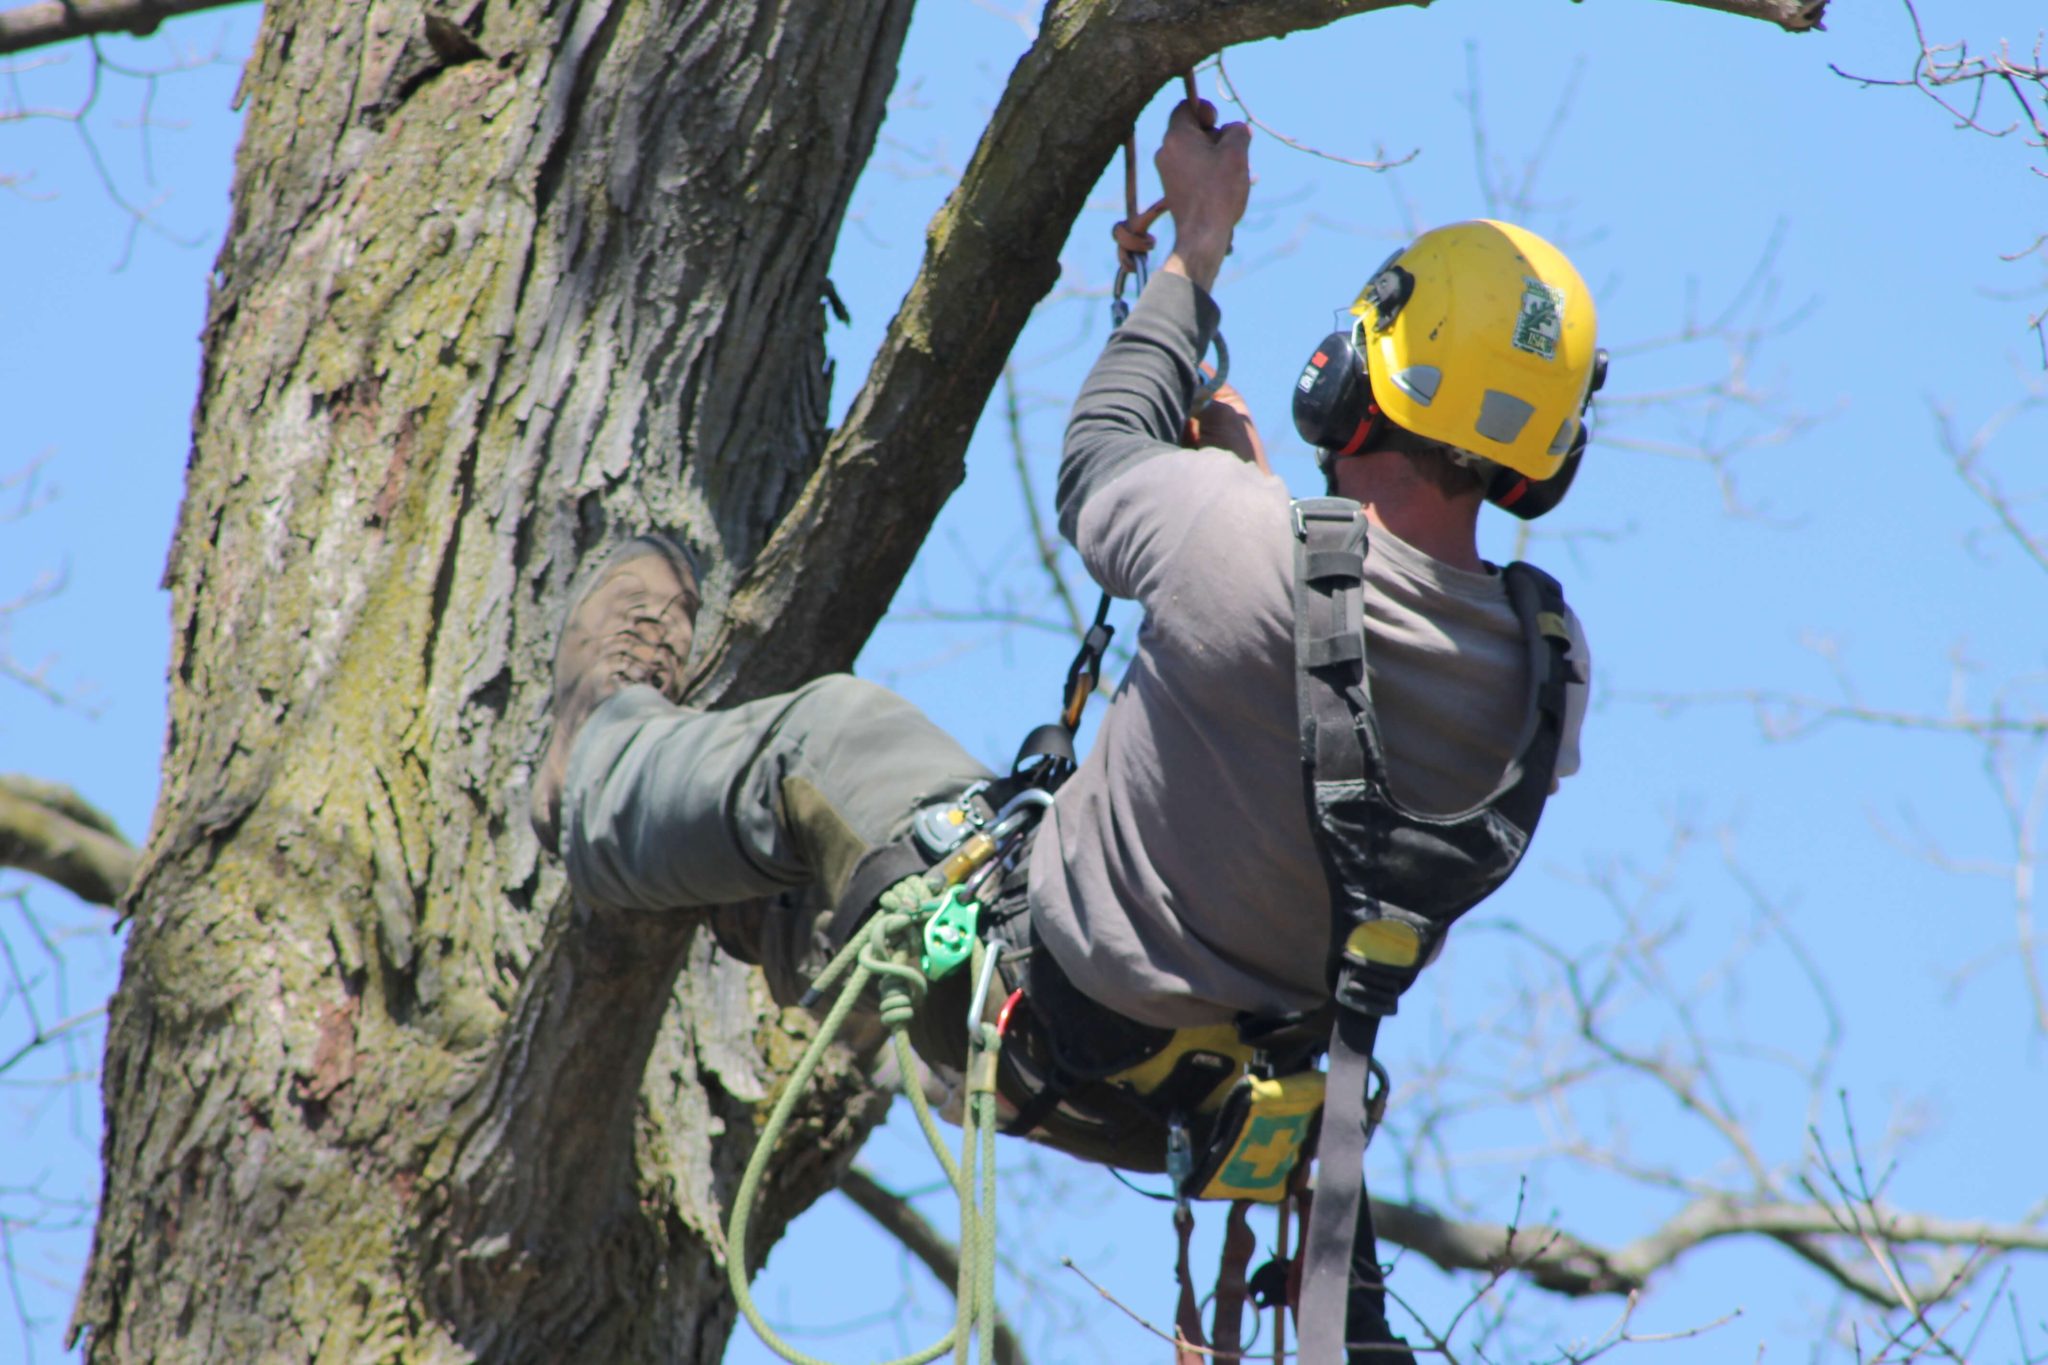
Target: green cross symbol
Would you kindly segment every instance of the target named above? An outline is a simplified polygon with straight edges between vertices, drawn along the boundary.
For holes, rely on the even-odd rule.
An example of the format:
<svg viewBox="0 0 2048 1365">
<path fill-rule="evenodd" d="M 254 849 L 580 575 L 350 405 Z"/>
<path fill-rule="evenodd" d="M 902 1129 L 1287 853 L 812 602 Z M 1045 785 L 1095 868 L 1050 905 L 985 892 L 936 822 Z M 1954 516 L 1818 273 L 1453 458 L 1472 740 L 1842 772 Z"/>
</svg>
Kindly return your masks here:
<svg viewBox="0 0 2048 1365">
<path fill-rule="evenodd" d="M 1243 1189 L 1263 1188 L 1274 1184 L 1290 1170 L 1307 1121 L 1306 1114 L 1280 1117 L 1254 1117 L 1249 1132 L 1219 1176 L 1224 1184 Z"/>
</svg>

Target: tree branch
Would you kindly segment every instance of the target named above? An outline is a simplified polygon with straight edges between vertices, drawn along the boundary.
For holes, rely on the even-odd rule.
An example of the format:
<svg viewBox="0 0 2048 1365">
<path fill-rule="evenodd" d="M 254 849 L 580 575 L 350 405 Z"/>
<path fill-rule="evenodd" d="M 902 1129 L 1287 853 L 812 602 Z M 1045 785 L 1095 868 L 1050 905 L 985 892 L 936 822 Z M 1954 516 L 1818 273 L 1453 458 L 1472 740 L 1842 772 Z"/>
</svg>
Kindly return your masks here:
<svg viewBox="0 0 2048 1365">
<path fill-rule="evenodd" d="M 1674 0 L 1680 3 L 1775 24 L 1786 31 L 1794 33 L 1823 30 L 1827 0 Z"/>
<path fill-rule="evenodd" d="M 1719 1198 L 1693 1201 L 1654 1232 L 1615 1250 L 1597 1247 L 1561 1230 L 1543 1226 L 1517 1227 L 1457 1220 L 1416 1206 L 1374 1199 L 1374 1227 L 1388 1240 L 1419 1253 L 1444 1270 L 1481 1271 L 1516 1270 L 1544 1289 L 1569 1297 L 1632 1292 L 1642 1289 L 1651 1275 L 1703 1243 L 1736 1236 L 1759 1235 L 1791 1245 L 1807 1259 L 1833 1260 L 1813 1239 L 1850 1237 L 1836 1212 L 1823 1205 L 1782 1202 L 1746 1205 Z M 1956 1247 L 2048 1251 L 2048 1226 L 1958 1220 L 1882 1211 L 1877 1214 L 1878 1234 L 1888 1246 Z M 1865 1276 L 1835 1277 L 1857 1293 L 1895 1307 L 1891 1294 Z"/>
<path fill-rule="evenodd" d="M 0 57 L 81 37 L 121 33 L 144 36 L 154 33 L 164 19 L 245 2 L 241 0 L 43 0 L 0 12 Z"/>
<path fill-rule="evenodd" d="M 850 1167 L 840 1184 L 841 1191 L 916 1258 L 950 1291 L 959 1281 L 960 1266 L 958 1248 L 917 1211 L 907 1199 L 884 1188 L 860 1166 Z M 1027 1365 L 1027 1355 L 1006 1318 L 998 1312 L 993 1349 L 997 1365 Z"/>
<path fill-rule="evenodd" d="M 11 774 L 0 774 L 0 867 L 18 868 L 55 882 L 88 903 L 114 908 L 130 883 L 140 857 L 109 818 L 67 787 Z"/>
<path fill-rule="evenodd" d="M 849 666 L 887 606 L 945 498 L 962 478 L 964 453 L 981 411 L 1028 316 L 1059 276 L 1059 254 L 1087 196 L 1143 107 L 1166 82 L 1229 45 L 1292 33 L 1393 6 L 1397 0 L 1250 0 L 1225 7 L 1196 0 L 1056 0 L 1014 72 L 959 185 L 929 226 L 926 257 L 847 416 L 795 504 L 734 587 L 725 619 L 699 646 L 695 701 L 724 703 L 793 686 L 825 668 Z M 1818 27 L 1825 0 L 1678 0 L 1774 23 L 1793 32 Z"/>
<path fill-rule="evenodd" d="M 1424 1208 L 1374 1198 L 1372 1202 L 1373 1224 L 1380 1237 L 1420 1254 L 1445 1271 L 1518 1271 L 1539 1287 L 1567 1297 L 1630 1293 L 1642 1288 L 1643 1274 L 1630 1275 L 1621 1268 L 1617 1254 L 1585 1243 L 1567 1232 L 1540 1226 L 1522 1228 L 1454 1219 Z"/>
</svg>

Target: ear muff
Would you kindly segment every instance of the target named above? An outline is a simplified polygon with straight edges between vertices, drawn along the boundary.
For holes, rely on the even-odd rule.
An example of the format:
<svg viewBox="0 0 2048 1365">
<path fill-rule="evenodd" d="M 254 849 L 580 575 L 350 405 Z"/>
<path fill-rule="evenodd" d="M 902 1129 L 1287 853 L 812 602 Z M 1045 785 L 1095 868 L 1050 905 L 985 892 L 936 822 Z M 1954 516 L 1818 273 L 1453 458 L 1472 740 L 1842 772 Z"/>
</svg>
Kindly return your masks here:
<svg viewBox="0 0 2048 1365">
<path fill-rule="evenodd" d="M 1593 396 L 1605 384 L 1609 360 L 1608 352 L 1602 348 L 1596 350 L 1586 396 L 1572 443 L 1555 475 L 1545 480 L 1533 480 L 1513 469 L 1497 465 L 1485 494 L 1487 501 L 1523 520 L 1532 520 L 1549 512 L 1561 503 L 1576 475 L 1589 440 L 1590 429 L 1587 420 Z"/>
<path fill-rule="evenodd" d="M 1328 334 L 1308 359 L 1296 383 L 1292 404 L 1294 424 L 1302 439 L 1318 449 L 1319 461 L 1326 467 L 1333 458 L 1355 454 L 1367 446 L 1385 419 L 1373 399 L 1365 361 L 1348 330 Z M 1496 466 L 1485 493 L 1486 500 L 1521 519 L 1532 520 L 1558 507 L 1573 483 L 1589 439 L 1588 413 L 1593 397 L 1605 384 L 1609 360 L 1606 349 L 1597 349 L 1586 395 L 1572 442 L 1555 476 L 1538 481 L 1504 466 Z"/>
<path fill-rule="evenodd" d="M 1364 359 L 1348 331 L 1336 331 L 1326 336 L 1306 363 L 1295 386 L 1292 405 L 1294 423 L 1300 436 L 1319 451 L 1319 457 L 1325 465 L 1332 458 L 1354 454 L 1365 448 L 1382 419 L 1378 406 L 1373 402 Z"/>
<path fill-rule="evenodd" d="M 1582 416 L 1578 432 L 1557 473 L 1548 479 L 1538 481 L 1505 466 L 1496 466 L 1485 495 L 1488 502 L 1523 520 L 1531 520 L 1544 515 L 1560 504 L 1574 479 L 1587 443 L 1587 428 Z"/>
</svg>

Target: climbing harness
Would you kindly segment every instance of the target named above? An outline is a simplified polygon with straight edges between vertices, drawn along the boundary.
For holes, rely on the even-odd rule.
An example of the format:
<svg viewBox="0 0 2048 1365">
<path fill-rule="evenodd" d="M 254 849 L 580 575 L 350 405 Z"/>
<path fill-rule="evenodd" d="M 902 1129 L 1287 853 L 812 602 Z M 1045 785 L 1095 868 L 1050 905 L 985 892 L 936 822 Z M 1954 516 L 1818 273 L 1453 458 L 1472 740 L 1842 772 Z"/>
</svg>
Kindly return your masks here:
<svg viewBox="0 0 2048 1365">
<path fill-rule="evenodd" d="M 1546 573 L 1519 562 L 1505 569 L 1505 585 L 1528 647 L 1529 692 L 1513 758 L 1491 795 L 1468 811 L 1439 816 L 1411 812 L 1390 794 L 1383 746 L 1369 695 L 1362 599 L 1368 526 L 1353 500 L 1321 497 L 1293 504 L 1298 720 L 1309 810 L 1330 893 L 1331 929 L 1326 970 L 1335 1006 L 1318 1154 L 1318 1179 L 1307 1231 L 1299 1318 L 1302 1360 L 1319 1364 L 1346 1360 L 1346 1341 L 1391 1343 L 1363 1173 L 1364 1154 L 1387 1094 L 1385 1074 L 1372 1057 L 1381 1020 L 1396 1012 L 1399 997 L 1440 950 L 1452 923 L 1505 881 L 1519 863 L 1547 800 L 1564 731 L 1570 640 L 1562 589 Z"/>
</svg>

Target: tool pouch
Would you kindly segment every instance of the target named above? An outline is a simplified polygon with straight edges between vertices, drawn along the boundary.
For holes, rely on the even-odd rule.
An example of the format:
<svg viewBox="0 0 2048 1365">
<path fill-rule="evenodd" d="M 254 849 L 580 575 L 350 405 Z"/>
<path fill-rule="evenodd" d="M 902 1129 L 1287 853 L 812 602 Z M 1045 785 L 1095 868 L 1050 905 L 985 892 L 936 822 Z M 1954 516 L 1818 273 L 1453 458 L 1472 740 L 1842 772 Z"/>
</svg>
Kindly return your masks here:
<svg viewBox="0 0 2048 1365">
<path fill-rule="evenodd" d="M 1325 1077 L 1321 1071 L 1310 1070 L 1270 1080 L 1247 1074 L 1237 1082 L 1219 1110 L 1206 1143 L 1182 1190 L 1189 1198 L 1208 1200 L 1246 1200 L 1278 1204 L 1286 1195 L 1290 1177 L 1312 1133 L 1324 1098 Z"/>
</svg>

